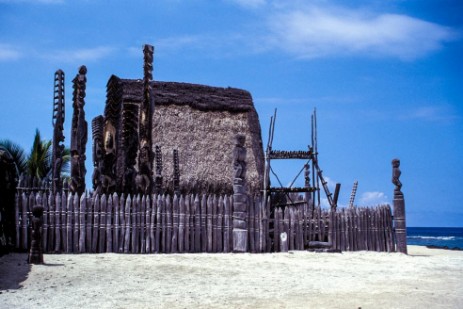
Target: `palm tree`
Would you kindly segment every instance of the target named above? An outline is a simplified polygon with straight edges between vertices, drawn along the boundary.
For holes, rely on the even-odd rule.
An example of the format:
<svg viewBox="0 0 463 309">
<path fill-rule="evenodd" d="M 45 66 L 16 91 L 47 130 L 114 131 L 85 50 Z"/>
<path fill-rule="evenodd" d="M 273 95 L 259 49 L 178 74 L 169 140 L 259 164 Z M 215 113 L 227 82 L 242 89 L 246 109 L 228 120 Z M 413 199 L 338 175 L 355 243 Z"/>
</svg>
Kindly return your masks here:
<svg viewBox="0 0 463 309">
<path fill-rule="evenodd" d="M 42 179 L 46 177 L 51 178 L 52 170 L 52 142 L 49 140 L 42 140 L 39 130 L 37 129 L 35 134 L 32 148 L 28 156 L 26 156 L 24 149 L 17 144 L 9 140 L 0 140 L 0 146 L 10 153 L 16 165 L 18 171 L 18 175 L 26 175 L 40 179 Z M 61 169 L 61 173 L 65 178 L 69 171 L 70 155 L 70 149 L 65 148 L 63 156 L 63 163 Z"/>
</svg>

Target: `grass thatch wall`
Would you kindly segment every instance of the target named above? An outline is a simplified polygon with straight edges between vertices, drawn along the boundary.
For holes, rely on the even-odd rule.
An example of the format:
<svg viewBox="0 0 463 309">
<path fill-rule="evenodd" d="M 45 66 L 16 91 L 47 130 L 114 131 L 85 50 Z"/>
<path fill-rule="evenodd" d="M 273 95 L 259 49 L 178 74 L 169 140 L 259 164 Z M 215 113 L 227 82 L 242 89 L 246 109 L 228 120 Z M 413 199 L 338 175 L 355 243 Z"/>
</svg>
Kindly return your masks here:
<svg viewBox="0 0 463 309">
<path fill-rule="evenodd" d="M 180 178 L 180 189 L 184 192 L 199 192 L 232 193 L 234 136 L 239 133 L 246 136 L 247 155 L 246 159 L 247 167 L 246 180 L 250 191 L 256 191 L 261 188 L 264 165 L 264 159 L 259 120 L 249 92 L 240 89 L 211 87 L 207 86 L 182 83 L 164 82 L 153 82 L 153 92 L 155 105 L 152 122 L 152 138 L 153 152 L 156 145 L 161 146 L 163 157 L 163 188 L 172 191 L 173 173 L 173 150 L 178 148 L 179 154 Z M 142 80 L 120 80 L 122 91 L 122 99 L 125 104 L 139 103 L 142 99 Z M 156 168 L 153 161 L 153 173 Z"/>
</svg>

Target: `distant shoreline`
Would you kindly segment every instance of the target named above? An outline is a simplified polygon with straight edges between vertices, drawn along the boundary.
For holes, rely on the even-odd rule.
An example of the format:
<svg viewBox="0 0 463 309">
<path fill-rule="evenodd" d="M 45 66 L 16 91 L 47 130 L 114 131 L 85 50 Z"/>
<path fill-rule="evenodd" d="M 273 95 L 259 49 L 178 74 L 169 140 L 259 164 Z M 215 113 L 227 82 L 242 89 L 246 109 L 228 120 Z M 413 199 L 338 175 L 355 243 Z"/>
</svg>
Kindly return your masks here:
<svg viewBox="0 0 463 309">
<path fill-rule="evenodd" d="M 431 245 L 426 245 L 426 248 L 431 249 L 439 249 L 446 250 L 459 251 L 463 251 L 463 249 L 462 248 L 454 247 L 443 246 Z"/>
</svg>

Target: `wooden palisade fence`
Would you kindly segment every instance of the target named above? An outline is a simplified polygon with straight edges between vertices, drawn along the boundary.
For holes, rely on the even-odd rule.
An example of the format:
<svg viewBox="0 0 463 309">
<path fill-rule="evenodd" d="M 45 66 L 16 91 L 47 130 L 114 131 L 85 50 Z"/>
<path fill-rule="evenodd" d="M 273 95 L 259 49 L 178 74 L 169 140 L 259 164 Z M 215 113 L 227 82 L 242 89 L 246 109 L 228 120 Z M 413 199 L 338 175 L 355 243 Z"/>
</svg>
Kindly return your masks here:
<svg viewBox="0 0 463 309">
<path fill-rule="evenodd" d="M 160 253 L 233 252 L 232 222 L 233 218 L 233 196 L 201 195 L 166 195 L 128 196 L 115 194 L 107 196 L 64 193 L 54 195 L 42 192 L 31 192 L 16 196 L 16 243 L 18 249 L 28 249 L 30 245 L 30 219 L 32 207 L 38 203 L 44 207 L 42 234 L 42 244 L 44 253 L 101 253 L 106 252 L 129 253 Z M 395 241 L 391 208 L 387 205 L 370 208 L 343 208 L 333 212 L 318 208 L 310 212 L 306 202 L 300 206 L 288 206 L 284 208 L 275 208 L 274 216 L 270 216 L 270 203 L 265 203 L 260 197 L 248 198 L 247 224 L 248 228 L 248 252 L 267 252 L 280 251 L 280 234 L 287 233 L 288 250 L 305 250 L 311 242 L 329 242 L 335 250 L 348 251 L 365 250 L 395 252 Z"/>
</svg>

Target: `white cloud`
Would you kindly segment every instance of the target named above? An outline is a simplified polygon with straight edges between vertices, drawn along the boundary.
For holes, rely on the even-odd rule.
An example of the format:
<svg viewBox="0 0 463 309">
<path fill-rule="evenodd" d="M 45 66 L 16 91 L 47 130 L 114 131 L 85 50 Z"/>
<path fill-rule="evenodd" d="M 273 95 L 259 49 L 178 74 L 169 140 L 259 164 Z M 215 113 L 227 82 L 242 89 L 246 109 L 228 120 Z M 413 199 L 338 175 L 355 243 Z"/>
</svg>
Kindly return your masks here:
<svg viewBox="0 0 463 309">
<path fill-rule="evenodd" d="M 405 114 L 400 118 L 403 120 L 421 120 L 433 122 L 446 121 L 451 121 L 459 118 L 455 111 L 453 111 L 447 104 L 442 106 L 425 106 L 419 107 Z"/>
<path fill-rule="evenodd" d="M 304 9 L 293 9 L 284 13 L 278 13 L 271 16 L 268 25 L 271 35 L 268 39 L 271 48 L 277 47 L 292 53 L 301 58 L 313 58 L 338 55 L 362 55 L 395 57 L 405 60 L 411 60 L 422 57 L 441 48 L 444 43 L 456 39 L 456 33 L 449 28 L 405 15 L 389 14 L 379 14 L 366 11 L 330 7 L 330 8 L 310 6 Z"/>
<path fill-rule="evenodd" d="M 361 196 L 359 200 L 359 205 L 364 206 L 372 206 L 382 204 L 386 204 L 388 203 L 388 199 L 386 195 L 382 192 L 375 191 L 373 192 L 364 192 Z"/>
<path fill-rule="evenodd" d="M 20 58 L 21 56 L 21 54 L 18 49 L 10 45 L 2 44 L 0 44 L 0 61 L 7 61 L 16 60 Z"/>
<path fill-rule="evenodd" d="M 52 52 L 51 53 L 43 54 L 42 57 L 48 59 L 56 61 L 60 61 L 69 63 L 80 62 L 96 61 L 108 56 L 116 50 L 111 47 L 102 46 L 102 47 L 79 49 L 64 50 Z"/>
</svg>

